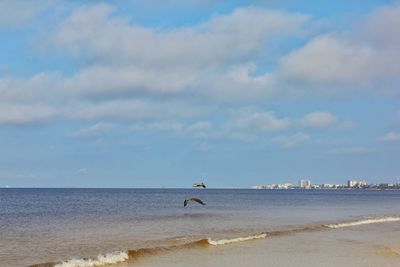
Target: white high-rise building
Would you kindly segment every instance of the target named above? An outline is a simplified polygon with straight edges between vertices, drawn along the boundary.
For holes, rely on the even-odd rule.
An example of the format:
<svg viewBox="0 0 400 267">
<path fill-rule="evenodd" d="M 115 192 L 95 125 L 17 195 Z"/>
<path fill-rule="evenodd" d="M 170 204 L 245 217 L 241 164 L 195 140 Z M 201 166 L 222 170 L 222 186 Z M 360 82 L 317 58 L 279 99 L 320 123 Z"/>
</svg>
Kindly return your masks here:
<svg viewBox="0 0 400 267">
<path fill-rule="evenodd" d="M 347 183 L 347 187 L 352 188 L 352 187 L 356 187 L 357 185 L 357 181 L 355 180 L 348 180 Z"/>
<path fill-rule="evenodd" d="M 367 182 L 364 180 L 360 180 L 357 185 L 359 186 L 357 187 L 366 187 L 367 186 Z"/>
<path fill-rule="evenodd" d="M 302 178 L 299 182 L 299 187 L 305 189 L 310 189 L 311 187 L 311 181 L 309 180 L 304 180 Z"/>
</svg>

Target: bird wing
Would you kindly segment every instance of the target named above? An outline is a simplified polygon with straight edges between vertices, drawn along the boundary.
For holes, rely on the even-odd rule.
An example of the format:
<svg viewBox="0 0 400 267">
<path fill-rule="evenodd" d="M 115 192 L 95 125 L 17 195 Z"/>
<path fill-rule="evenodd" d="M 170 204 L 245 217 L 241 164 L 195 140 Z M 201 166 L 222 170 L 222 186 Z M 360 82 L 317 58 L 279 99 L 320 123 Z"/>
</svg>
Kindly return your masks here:
<svg viewBox="0 0 400 267">
<path fill-rule="evenodd" d="M 186 207 L 189 201 L 193 201 L 198 203 L 202 205 L 206 205 L 205 204 L 201 199 L 197 198 L 191 198 L 189 199 L 185 199 L 184 202 L 184 207 Z"/>
<path fill-rule="evenodd" d="M 190 200 L 194 201 L 202 205 L 206 205 L 205 204 L 201 199 L 197 198 L 191 198 Z"/>
</svg>

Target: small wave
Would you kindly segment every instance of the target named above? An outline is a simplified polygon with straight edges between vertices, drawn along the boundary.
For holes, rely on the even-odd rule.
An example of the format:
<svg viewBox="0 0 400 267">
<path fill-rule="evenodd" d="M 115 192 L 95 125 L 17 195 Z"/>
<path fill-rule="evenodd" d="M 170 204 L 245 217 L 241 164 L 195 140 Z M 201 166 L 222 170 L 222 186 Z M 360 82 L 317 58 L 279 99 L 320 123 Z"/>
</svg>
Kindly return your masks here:
<svg viewBox="0 0 400 267">
<path fill-rule="evenodd" d="M 103 255 L 98 255 L 96 259 L 73 259 L 63 262 L 57 264 L 53 267 L 98 267 L 113 264 L 121 263 L 129 259 L 129 256 L 127 252 L 113 252 L 115 253 L 111 253 Z"/>
<path fill-rule="evenodd" d="M 162 252 L 166 252 L 171 250 L 175 248 L 173 247 L 152 247 L 150 248 L 142 248 L 131 250 L 128 251 L 129 260 L 130 259 L 136 259 L 143 256 L 147 255 L 151 255 Z"/>
<path fill-rule="evenodd" d="M 340 228 L 356 226 L 360 225 L 371 224 L 379 223 L 390 222 L 400 221 L 400 217 L 382 217 L 380 218 L 373 218 L 361 220 L 354 221 L 341 223 L 333 224 L 329 224 L 323 225 L 324 227 L 336 229 L 336 228 Z"/>
<path fill-rule="evenodd" d="M 248 241 L 258 239 L 262 239 L 266 238 L 267 234 L 266 233 L 262 233 L 262 234 L 244 237 L 240 237 L 228 239 L 213 240 L 209 238 L 207 240 L 209 244 L 214 246 L 223 245 L 240 242 Z"/>
<path fill-rule="evenodd" d="M 111 253 L 103 255 L 99 255 L 94 259 L 90 258 L 86 259 L 73 259 L 55 264 L 51 263 L 32 265 L 30 267 L 44 266 L 65 267 L 98 267 L 120 263 L 130 260 L 140 258 L 140 257 L 158 254 L 163 252 L 167 252 L 182 249 L 187 249 L 201 247 L 224 245 L 232 243 L 247 241 L 264 238 L 268 235 L 266 233 L 262 233 L 262 234 L 245 237 L 240 237 L 228 239 L 214 240 L 207 238 L 198 240 L 191 242 L 186 243 L 179 245 L 160 247 L 141 248 L 133 250 L 124 251 Z"/>
<path fill-rule="evenodd" d="M 208 239 L 201 239 L 199 240 L 193 241 L 185 243 L 179 245 L 165 246 L 156 247 L 142 248 L 132 250 L 128 250 L 128 253 L 129 259 L 135 259 L 143 256 L 150 255 L 158 254 L 159 253 L 172 251 L 182 249 L 186 249 L 195 248 L 209 246 Z"/>
<path fill-rule="evenodd" d="M 267 236 L 272 237 L 278 237 L 284 235 L 293 234 L 303 232 L 317 231 L 329 228 L 334 229 L 369 224 L 400 221 L 400 216 L 396 217 L 381 217 L 369 218 L 361 220 L 352 221 L 333 224 L 327 224 L 301 227 L 287 230 L 264 232 L 259 234 L 243 237 L 238 237 L 223 239 L 216 239 L 206 238 L 185 243 L 168 246 L 152 247 L 116 252 L 103 255 L 98 255 L 97 258 L 73 259 L 64 262 L 56 263 L 46 263 L 32 265 L 28 267 L 48 267 L 52 266 L 57 267 L 98 267 L 121 263 L 130 260 L 134 260 L 141 257 L 154 255 L 158 254 L 182 249 L 203 248 L 213 246 L 218 246 L 241 242 L 267 238 Z M 181 237 L 178 239 L 186 239 L 185 237 Z"/>
</svg>

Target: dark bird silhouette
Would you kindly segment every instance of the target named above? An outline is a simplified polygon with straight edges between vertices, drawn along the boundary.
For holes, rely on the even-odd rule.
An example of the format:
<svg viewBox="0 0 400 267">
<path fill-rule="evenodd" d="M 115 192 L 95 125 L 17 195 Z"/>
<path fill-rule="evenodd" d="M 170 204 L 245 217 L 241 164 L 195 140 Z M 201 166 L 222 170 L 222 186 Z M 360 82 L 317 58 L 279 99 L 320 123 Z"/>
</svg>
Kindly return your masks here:
<svg viewBox="0 0 400 267">
<path fill-rule="evenodd" d="M 206 205 L 205 204 L 201 199 L 197 198 L 188 198 L 190 199 L 185 199 L 184 202 L 184 207 L 186 207 L 189 201 L 193 201 L 198 203 L 202 205 Z"/>
</svg>

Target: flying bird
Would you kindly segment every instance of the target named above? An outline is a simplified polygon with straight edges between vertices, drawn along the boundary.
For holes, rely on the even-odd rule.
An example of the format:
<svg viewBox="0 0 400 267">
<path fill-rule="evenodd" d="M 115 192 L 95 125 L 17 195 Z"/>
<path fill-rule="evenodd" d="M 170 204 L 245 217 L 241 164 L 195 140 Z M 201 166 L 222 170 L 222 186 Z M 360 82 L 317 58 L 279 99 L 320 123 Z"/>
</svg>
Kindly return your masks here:
<svg viewBox="0 0 400 267">
<path fill-rule="evenodd" d="M 206 205 L 205 204 L 201 199 L 197 198 L 188 198 L 190 199 L 185 199 L 184 202 L 184 207 L 186 207 L 189 201 L 193 201 L 198 203 L 202 205 Z"/>
</svg>

